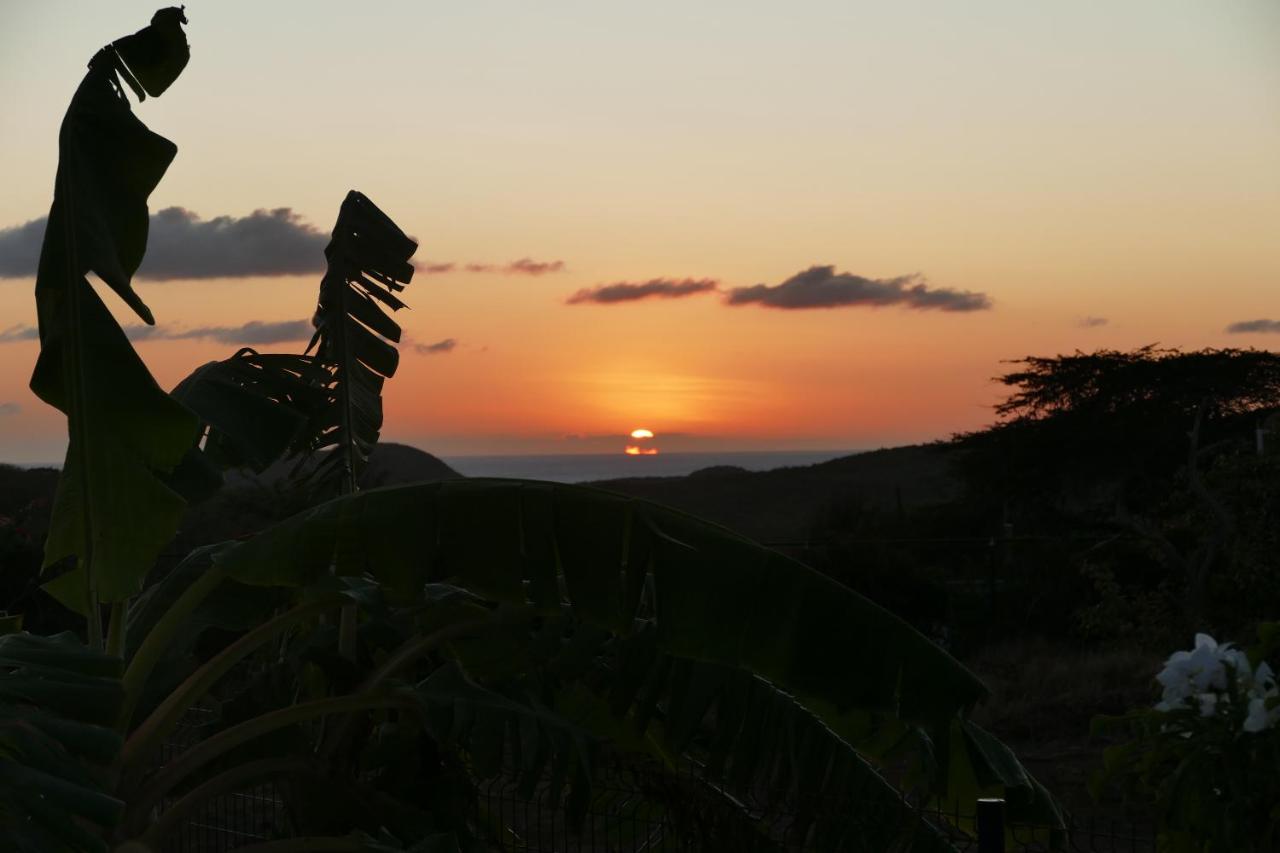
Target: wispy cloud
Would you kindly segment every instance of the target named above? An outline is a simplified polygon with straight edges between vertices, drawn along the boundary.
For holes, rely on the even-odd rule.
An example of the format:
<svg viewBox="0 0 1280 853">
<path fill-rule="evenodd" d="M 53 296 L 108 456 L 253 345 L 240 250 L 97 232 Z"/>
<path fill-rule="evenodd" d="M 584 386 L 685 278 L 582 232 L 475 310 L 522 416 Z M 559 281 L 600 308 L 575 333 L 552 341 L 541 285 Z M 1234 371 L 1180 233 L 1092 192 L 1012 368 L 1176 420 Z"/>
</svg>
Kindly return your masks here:
<svg viewBox="0 0 1280 853">
<path fill-rule="evenodd" d="M 323 251 L 330 237 L 301 219 L 291 208 L 261 209 L 243 217 L 220 216 L 205 220 L 183 207 L 168 207 L 151 215 L 147 252 L 137 276 L 154 280 L 199 279 L 223 277 L 279 276 L 323 272 L 326 263 Z M 47 216 L 17 226 L 0 229 L 0 277 L 34 277 Z"/>
<path fill-rule="evenodd" d="M 21 341 L 38 340 L 39 336 L 38 329 L 33 326 L 19 324 L 0 331 L 0 343 L 7 343 Z"/>
<path fill-rule="evenodd" d="M 424 261 L 414 265 L 418 271 L 428 275 L 445 274 L 457 272 L 512 275 L 538 276 L 561 272 L 567 268 L 563 260 L 539 261 L 525 257 L 504 264 L 483 262 L 474 262 L 459 264 L 455 262 L 434 262 Z"/>
<path fill-rule="evenodd" d="M 21 412 L 21 406 L 15 402 L 5 401 L 7 402 L 0 402 L 0 416 L 8 416 L 15 415 Z"/>
<path fill-rule="evenodd" d="M 1248 333 L 1280 333 L 1280 321 L 1265 319 L 1258 319 L 1247 321 L 1241 321 L 1230 324 L 1225 330 L 1229 333 L 1243 334 Z"/>
<path fill-rule="evenodd" d="M 314 330 L 310 321 L 304 320 L 270 322 L 252 321 L 236 326 L 206 326 L 187 329 L 163 326 L 129 325 L 124 330 L 131 340 L 176 340 L 207 339 L 221 343 L 237 345 L 260 345 L 309 340 Z"/>
<path fill-rule="evenodd" d="M 1109 321 L 1108 318 L 1095 316 L 1085 316 L 1078 321 L 1078 326 L 1082 328 L 1094 328 L 1108 325 Z"/>
<path fill-rule="evenodd" d="M 425 355 L 433 355 L 446 354 L 451 352 L 458 346 L 458 341 L 453 338 L 447 338 L 437 342 L 429 344 L 418 343 L 414 345 L 414 349 L 418 354 Z"/>
<path fill-rule="evenodd" d="M 811 267 L 774 286 L 762 284 L 730 290 L 726 302 L 734 306 L 757 304 L 764 307 L 789 310 L 824 309 L 844 307 L 877 307 L 895 305 L 917 310 L 937 310 L 951 312 L 968 312 L 991 309 L 991 299 L 983 293 L 930 287 L 924 278 L 916 274 L 886 279 L 872 279 L 848 273 L 837 273 L 833 265 Z"/>
<path fill-rule="evenodd" d="M 127 337 L 134 341 L 206 339 L 228 344 L 241 345 L 258 345 L 309 340 L 314 331 L 311 322 L 307 320 L 269 322 L 252 321 L 236 326 L 206 326 L 187 328 L 164 325 L 151 326 L 139 324 L 127 325 L 123 327 Z M 39 339 L 36 326 L 16 325 L 0 332 L 0 343 L 6 343 Z"/>
<path fill-rule="evenodd" d="M 563 272 L 565 266 L 564 262 L 560 260 L 545 262 L 533 260 L 529 258 L 522 258 L 508 264 L 502 271 L 507 274 L 517 274 L 535 276 L 539 276 L 549 273 Z"/>
<path fill-rule="evenodd" d="M 676 279 L 658 278 L 643 282 L 617 282 L 579 290 L 566 300 L 567 304 L 595 303 L 600 304 L 613 304 L 651 299 L 669 299 L 680 298 L 717 290 L 718 282 L 713 279 Z"/>
<path fill-rule="evenodd" d="M 453 262 L 432 262 L 424 261 L 415 264 L 415 269 L 420 273 L 429 275 L 449 273 L 455 270 L 457 265 Z"/>
</svg>

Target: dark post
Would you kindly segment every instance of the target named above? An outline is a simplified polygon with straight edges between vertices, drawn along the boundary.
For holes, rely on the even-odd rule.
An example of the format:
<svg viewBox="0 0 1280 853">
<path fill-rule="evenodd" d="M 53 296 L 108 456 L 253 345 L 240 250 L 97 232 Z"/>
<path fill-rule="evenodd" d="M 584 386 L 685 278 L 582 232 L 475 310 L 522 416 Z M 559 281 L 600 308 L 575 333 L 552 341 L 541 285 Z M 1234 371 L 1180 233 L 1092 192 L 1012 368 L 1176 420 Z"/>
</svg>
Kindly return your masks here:
<svg viewBox="0 0 1280 853">
<path fill-rule="evenodd" d="M 1004 817 L 1005 801 L 1000 798 L 982 798 L 977 801 L 976 817 L 978 841 L 978 853 L 1005 853 L 1005 825 Z"/>
</svg>

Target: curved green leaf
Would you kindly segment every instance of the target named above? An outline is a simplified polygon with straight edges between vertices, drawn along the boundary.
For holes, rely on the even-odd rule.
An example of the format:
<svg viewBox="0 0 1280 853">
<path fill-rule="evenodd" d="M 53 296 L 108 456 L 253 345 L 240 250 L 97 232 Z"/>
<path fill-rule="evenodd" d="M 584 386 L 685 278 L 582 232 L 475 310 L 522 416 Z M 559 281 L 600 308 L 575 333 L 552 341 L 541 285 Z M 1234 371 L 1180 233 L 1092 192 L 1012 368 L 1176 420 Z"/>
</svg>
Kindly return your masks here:
<svg viewBox="0 0 1280 853">
<path fill-rule="evenodd" d="M 535 605 L 558 610 L 560 601 L 547 598 L 563 584 L 575 617 L 586 624 L 626 634 L 638 617 L 652 622 L 658 646 L 667 653 L 751 671 L 799 697 L 815 699 L 836 715 L 857 709 L 885 711 L 905 720 L 936 723 L 968 709 L 985 694 L 985 687 L 970 672 L 896 616 L 806 566 L 716 526 L 657 505 L 588 488 L 508 480 L 464 480 L 383 488 L 334 500 L 291 519 L 215 557 L 236 581 L 264 585 L 297 585 L 322 576 L 334 562 L 338 574 L 371 574 L 402 595 L 414 596 L 427 582 L 450 582 L 496 601 L 525 604 L 527 590 Z M 640 597 L 634 589 L 653 590 Z"/>
<path fill-rule="evenodd" d="M 493 602 L 542 614 L 543 630 L 501 639 L 480 657 L 463 642 L 453 644 L 463 666 L 486 678 L 480 659 L 504 648 L 514 660 L 487 674 L 501 680 L 522 671 L 543 673 L 533 688 L 564 697 L 555 685 L 592 682 L 597 693 L 610 699 L 614 714 L 644 733 L 653 721 L 671 749 L 694 752 L 745 780 L 781 774 L 799 786 L 834 775 L 862 773 L 852 761 L 910 759 L 914 781 L 945 801 L 968 796 L 995 782 L 1034 801 L 1035 785 L 1014 758 L 962 721 L 986 690 L 970 672 L 903 621 L 846 588 L 789 558 L 705 522 L 654 504 L 581 487 L 517 481 L 467 480 L 378 489 L 328 502 L 216 557 L 228 574 L 243 583 L 277 585 L 301 584 L 329 572 L 376 577 L 407 602 L 433 583 L 450 583 Z"/>
<path fill-rule="evenodd" d="M 195 438 L 195 418 L 160 389 L 85 276 L 92 270 L 149 324 L 155 323 L 150 311 L 131 288 L 130 280 L 144 255 L 148 225 L 147 198 L 177 151 L 172 143 L 147 129 L 133 114 L 116 75 L 122 66 L 111 47 L 95 57 L 65 116 L 60 133 L 58 177 L 37 273 L 36 296 L 42 348 L 30 384 L 35 394 L 68 416 L 70 441 L 55 500 L 45 555 L 45 567 L 73 555 L 89 570 L 82 577 L 82 600 L 120 601 L 137 592 L 143 576 L 174 531 L 185 503 L 159 477 L 177 465 Z M 170 45 L 185 40 L 177 19 L 166 18 L 132 37 L 130 44 Z"/>
<path fill-rule="evenodd" d="M 108 727 L 117 715 L 123 694 L 119 682 L 120 660 L 85 648 L 70 633 L 47 638 L 18 632 L 0 637 L 0 837 L 4 838 L 6 850 L 75 853 L 108 849 L 93 827 L 105 830 L 118 822 L 124 804 L 110 795 L 92 765 L 105 766 L 114 760 L 121 746 L 121 737 Z"/>
</svg>

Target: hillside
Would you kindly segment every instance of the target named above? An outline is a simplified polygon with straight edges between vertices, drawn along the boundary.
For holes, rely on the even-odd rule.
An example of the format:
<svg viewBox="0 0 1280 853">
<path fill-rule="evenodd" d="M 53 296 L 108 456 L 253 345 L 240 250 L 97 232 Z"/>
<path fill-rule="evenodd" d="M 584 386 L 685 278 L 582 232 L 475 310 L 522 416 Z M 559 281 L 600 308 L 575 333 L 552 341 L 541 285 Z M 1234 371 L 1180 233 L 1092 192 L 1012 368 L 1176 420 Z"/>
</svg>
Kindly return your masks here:
<svg viewBox="0 0 1280 853">
<path fill-rule="evenodd" d="M 956 499 L 961 486 L 951 471 L 952 450 L 937 444 L 883 449 L 845 457 L 814 465 L 753 472 L 729 466 L 704 469 L 683 477 L 618 479 L 590 483 L 595 487 L 663 503 L 716 522 L 762 542 L 803 541 L 831 507 L 855 504 L 882 508 L 931 506 Z"/>
</svg>

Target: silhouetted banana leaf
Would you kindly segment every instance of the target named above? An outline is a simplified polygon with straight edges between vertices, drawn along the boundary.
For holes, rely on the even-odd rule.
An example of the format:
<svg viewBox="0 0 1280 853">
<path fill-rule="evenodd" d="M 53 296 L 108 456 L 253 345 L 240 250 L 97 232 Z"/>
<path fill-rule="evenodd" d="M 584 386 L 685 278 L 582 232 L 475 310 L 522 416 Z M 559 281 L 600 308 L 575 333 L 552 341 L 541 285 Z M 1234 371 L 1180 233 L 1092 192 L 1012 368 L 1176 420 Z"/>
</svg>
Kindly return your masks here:
<svg viewBox="0 0 1280 853">
<path fill-rule="evenodd" d="M 78 557 L 78 600 L 119 601 L 138 591 L 141 579 L 177 526 L 184 503 L 158 476 L 174 468 L 194 441 L 196 418 L 160 389 L 85 276 L 92 270 L 150 325 L 155 322 L 150 312 L 129 283 L 143 257 L 148 229 L 147 199 L 177 151 L 172 143 L 147 129 L 132 113 L 117 74 L 127 73 L 122 53 L 143 87 L 158 95 L 185 65 L 186 45 L 180 9 L 158 11 L 151 26 L 96 55 L 65 116 L 60 132 L 57 182 L 38 268 L 36 291 L 41 350 L 30 385 L 38 397 L 68 415 L 70 442 L 55 501 L 45 553 L 45 567 L 69 556 Z"/>
<path fill-rule="evenodd" d="M 418 246 L 363 194 L 352 190 L 344 200 L 326 252 L 329 266 L 321 283 L 319 301 L 314 320 L 316 332 L 307 350 L 317 347 L 317 355 L 331 373 L 327 386 L 331 405 L 312 424 L 303 446 L 310 451 L 330 450 L 312 475 L 316 482 L 340 481 L 344 490 L 355 491 L 357 479 L 378 437 L 382 422 L 381 390 L 386 379 L 394 375 L 400 356 L 394 344 L 400 341 L 401 328 L 381 307 L 397 310 L 405 306 L 396 295 L 412 279 L 413 268 L 409 261 Z"/>
<path fill-rule="evenodd" d="M 1056 810 L 1011 753 L 994 749 L 963 718 L 986 690 L 964 667 L 901 620 L 827 577 L 728 531 L 654 504 L 581 487 L 515 481 L 467 480 L 378 489 L 328 502 L 215 557 L 237 581 L 291 586 L 328 574 L 373 575 L 404 601 L 417 600 L 428 583 L 448 582 L 503 608 L 527 609 L 541 618 L 541 629 L 495 635 L 486 654 L 452 644 L 463 665 L 485 684 L 536 671 L 549 674 L 537 686 L 586 684 L 639 734 L 652 731 L 668 746 L 721 766 L 744 787 L 770 777 L 797 790 L 840 776 L 867 783 L 863 759 L 892 762 L 911 771 L 908 778 L 945 802 L 966 802 L 995 786 L 1023 796 L 1024 815 L 1054 822 Z M 554 694 L 569 702 L 563 685 Z"/>
<path fill-rule="evenodd" d="M 107 850 L 107 846 L 90 827 L 111 828 L 121 816 L 123 803 L 109 795 L 91 766 L 106 767 L 114 760 L 121 746 L 121 737 L 112 729 L 122 696 L 119 659 L 89 650 L 69 633 L 47 638 L 18 632 L 0 637 L 0 836 L 5 850 L 20 853 L 76 853 Z"/>
<path fill-rule="evenodd" d="M 190 502 L 208 496 L 221 485 L 221 471 L 245 466 L 259 473 L 295 446 L 308 424 L 321 414 L 329 401 L 325 386 L 330 374 L 314 357 L 291 354 L 262 354 L 245 347 L 226 360 L 204 364 L 174 388 L 172 395 L 200 418 L 201 429 L 196 443 L 170 481 Z"/>
</svg>

